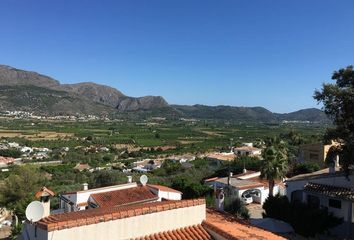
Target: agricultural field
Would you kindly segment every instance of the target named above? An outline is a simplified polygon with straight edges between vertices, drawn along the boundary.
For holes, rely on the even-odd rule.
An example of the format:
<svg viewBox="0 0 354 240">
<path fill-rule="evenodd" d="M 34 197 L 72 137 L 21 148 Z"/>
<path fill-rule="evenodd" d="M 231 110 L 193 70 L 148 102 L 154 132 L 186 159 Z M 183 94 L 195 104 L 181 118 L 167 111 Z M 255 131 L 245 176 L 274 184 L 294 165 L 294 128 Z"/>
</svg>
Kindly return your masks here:
<svg viewBox="0 0 354 240">
<path fill-rule="evenodd" d="M 201 152 L 229 146 L 231 142 L 238 145 L 242 142 L 253 142 L 257 140 L 288 133 L 291 131 L 297 132 L 306 139 L 319 139 L 323 134 L 326 126 L 313 124 L 267 124 L 255 123 L 251 124 L 239 123 L 197 122 L 192 124 L 178 121 L 157 123 L 151 122 L 62 122 L 54 122 L 15 120 L 2 120 L 0 123 L 0 138 L 11 141 L 24 142 L 36 147 L 72 147 L 91 144 L 80 140 L 87 139 L 95 139 L 95 144 L 114 146 L 118 148 L 126 148 L 131 151 L 135 151 L 140 149 L 159 148 L 169 153 L 188 152 Z"/>
</svg>

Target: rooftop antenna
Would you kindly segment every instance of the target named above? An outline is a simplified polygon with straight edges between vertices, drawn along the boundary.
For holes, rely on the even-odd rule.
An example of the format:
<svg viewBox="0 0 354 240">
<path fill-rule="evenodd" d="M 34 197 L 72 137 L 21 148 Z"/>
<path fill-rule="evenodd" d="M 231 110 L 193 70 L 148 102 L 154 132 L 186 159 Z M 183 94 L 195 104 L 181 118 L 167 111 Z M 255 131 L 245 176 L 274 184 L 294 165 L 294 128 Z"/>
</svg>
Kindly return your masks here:
<svg viewBox="0 0 354 240">
<path fill-rule="evenodd" d="M 45 213 L 45 211 L 44 207 L 42 203 L 38 201 L 32 201 L 27 207 L 25 213 L 27 219 L 31 224 L 34 223 L 35 227 L 35 237 L 37 237 L 37 222 L 41 219 L 42 219 Z"/>
<path fill-rule="evenodd" d="M 148 181 L 148 177 L 146 175 L 142 175 L 140 178 L 140 182 L 144 187 L 146 185 Z"/>
<path fill-rule="evenodd" d="M 44 208 L 42 203 L 38 201 L 32 201 L 27 207 L 25 213 L 27 220 L 31 222 L 31 223 L 36 222 L 38 222 L 43 217 L 44 213 Z"/>
<path fill-rule="evenodd" d="M 230 139 L 230 152 L 234 151 L 233 150 L 233 140 L 235 139 L 231 138 Z"/>
</svg>

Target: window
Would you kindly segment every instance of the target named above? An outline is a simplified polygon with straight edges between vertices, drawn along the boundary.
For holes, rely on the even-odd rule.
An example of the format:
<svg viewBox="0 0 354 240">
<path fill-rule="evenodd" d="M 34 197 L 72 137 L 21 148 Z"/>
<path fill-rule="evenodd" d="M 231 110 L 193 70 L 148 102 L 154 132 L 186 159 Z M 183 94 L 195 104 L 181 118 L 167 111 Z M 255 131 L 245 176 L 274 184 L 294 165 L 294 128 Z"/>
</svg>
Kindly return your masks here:
<svg viewBox="0 0 354 240">
<path fill-rule="evenodd" d="M 319 198 L 316 196 L 311 195 L 307 195 L 307 201 L 308 205 L 309 205 L 315 208 L 319 208 L 320 202 Z"/>
<path fill-rule="evenodd" d="M 341 209 L 341 202 L 340 200 L 330 199 L 329 200 L 329 207 L 340 209 Z"/>
</svg>

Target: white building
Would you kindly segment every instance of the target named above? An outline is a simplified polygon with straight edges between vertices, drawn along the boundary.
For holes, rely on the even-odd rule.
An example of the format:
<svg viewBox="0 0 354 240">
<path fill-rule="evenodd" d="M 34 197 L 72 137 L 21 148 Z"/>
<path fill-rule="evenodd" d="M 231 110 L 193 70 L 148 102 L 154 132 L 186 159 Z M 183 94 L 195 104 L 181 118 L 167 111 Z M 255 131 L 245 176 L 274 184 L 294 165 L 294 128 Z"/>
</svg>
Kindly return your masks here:
<svg viewBox="0 0 354 240">
<path fill-rule="evenodd" d="M 32 153 L 33 151 L 34 150 L 30 147 L 25 146 L 23 147 L 19 150 L 23 153 Z"/>
<path fill-rule="evenodd" d="M 64 193 L 59 195 L 60 201 L 60 209 L 55 212 L 73 212 L 93 208 L 112 206 L 122 206 L 152 202 L 161 201 L 162 199 L 171 200 L 181 200 L 182 196 L 182 193 L 176 190 L 164 186 L 147 184 L 149 185 L 144 186 L 135 182 L 130 183 L 105 187 L 92 189 L 88 189 L 88 185 L 84 184 L 83 190 L 75 192 Z"/>
<path fill-rule="evenodd" d="M 326 208 L 336 216 L 343 219 L 344 223 L 340 226 L 332 230 L 332 233 L 342 236 L 354 236 L 354 173 L 347 176 L 342 172 L 337 169 L 332 168 L 328 168 L 313 173 L 298 175 L 285 181 L 286 187 L 286 195 L 290 201 L 299 201 L 313 205 L 315 207 L 322 208 Z"/>
<path fill-rule="evenodd" d="M 232 196 L 240 198 L 248 194 L 252 195 L 252 199 L 254 203 L 263 204 L 266 199 L 268 198 L 269 194 L 269 184 L 267 180 L 260 178 L 261 173 L 257 172 L 244 170 L 245 172 L 241 174 L 235 175 L 230 174 L 230 177 L 218 178 L 218 177 L 205 180 L 205 184 L 212 186 L 215 190 L 220 188 L 224 189 L 224 192 L 228 193 Z M 278 193 L 284 194 L 284 189 L 283 185 L 281 181 L 276 181 L 273 191 L 274 195 Z"/>
<path fill-rule="evenodd" d="M 240 221 L 230 215 L 206 209 L 206 204 L 204 199 L 193 199 L 191 200 L 169 201 L 143 203 L 145 204 L 128 205 L 121 207 L 103 207 L 81 211 L 50 215 L 41 219 L 35 224 L 26 222 L 23 229 L 22 236 L 22 240 L 61 240 L 65 239 L 86 240 L 102 240 L 113 239 L 126 240 L 130 239 L 137 240 L 154 240 L 159 239 L 180 240 L 184 239 L 207 240 L 248 239 L 263 239 L 282 240 L 286 239 L 272 233 L 250 225 L 243 221 Z"/>
<path fill-rule="evenodd" d="M 252 144 L 248 144 L 240 147 L 237 147 L 233 148 L 234 153 L 238 156 L 254 156 L 256 157 L 261 156 L 263 150 L 255 147 L 254 148 Z"/>
</svg>

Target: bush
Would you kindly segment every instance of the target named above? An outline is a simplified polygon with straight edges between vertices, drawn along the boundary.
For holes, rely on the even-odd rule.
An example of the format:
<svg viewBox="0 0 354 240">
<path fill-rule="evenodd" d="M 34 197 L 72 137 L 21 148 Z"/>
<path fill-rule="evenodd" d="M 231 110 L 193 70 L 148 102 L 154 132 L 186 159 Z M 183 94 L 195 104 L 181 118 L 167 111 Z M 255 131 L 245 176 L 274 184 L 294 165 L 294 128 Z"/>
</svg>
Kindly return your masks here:
<svg viewBox="0 0 354 240">
<path fill-rule="evenodd" d="M 189 199 L 203 197 L 209 194 L 210 195 L 212 191 L 213 190 L 209 187 L 204 185 L 194 180 L 193 177 L 187 176 L 178 176 L 172 180 L 172 184 L 171 187 L 182 192 L 183 194 L 183 198 L 185 199 Z"/>
<path fill-rule="evenodd" d="M 243 202 L 242 202 L 240 198 L 230 199 L 226 198 L 225 201 L 224 209 L 225 211 L 234 215 L 236 215 L 236 217 L 241 218 L 247 220 L 250 218 L 249 210 L 248 210 Z"/>
<path fill-rule="evenodd" d="M 23 225 L 20 221 L 16 226 L 15 221 L 11 227 L 11 234 L 9 238 L 9 239 L 14 240 L 20 239 L 18 238 L 21 234 L 23 229 Z"/>
<path fill-rule="evenodd" d="M 229 170 L 235 174 L 242 173 L 244 166 L 247 170 L 258 171 L 259 171 L 261 167 L 262 162 L 258 158 L 246 156 L 242 156 L 234 160 L 235 161 L 228 162 L 221 168 L 215 172 L 214 176 L 218 176 L 219 177 L 223 176 L 227 176 L 229 172 Z"/>
<path fill-rule="evenodd" d="M 336 217 L 325 208 L 319 209 L 309 205 L 302 203 L 290 203 L 286 197 L 277 195 L 278 196 L 270 197 L 264 202 L 263 208 L 265 212 L 262 217 L 268 217 L 277 219 L 282 220 L 291 224 L 295 231 L 297 233 L 306 237 L 314 237 L 318 234 L 322 234 L 326 233 L 329 229 L 333 228 L 341 224 L 343 220 Z"/>
<path fill-rule="evenodd" d="M 22 153 L 19 150 L 15 149 L 3 149 L 1 150 L 0 151 L 0 156 L 7 157 L 17 158 L 21 157 Z"/>
<path fill-rule="evenodd" d="M 318 164 L 317 163 L 309 162 L 303 162 L 305 163 L 300 163 L 296 165 L 295 166 L 293 170 L 293 174 L 296 175 L 308 173 L 311 173 L 320 170 L 320 168 Z"/>
</svg>

